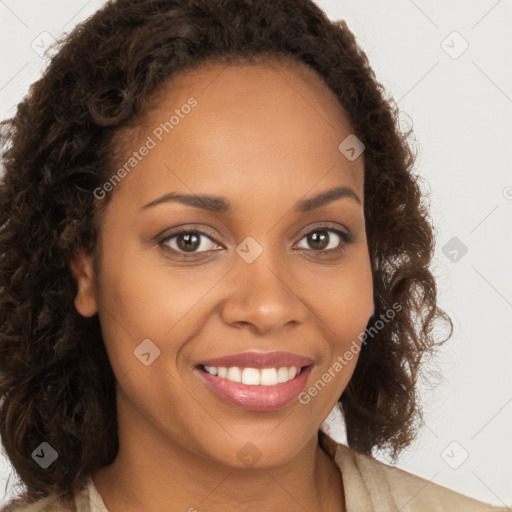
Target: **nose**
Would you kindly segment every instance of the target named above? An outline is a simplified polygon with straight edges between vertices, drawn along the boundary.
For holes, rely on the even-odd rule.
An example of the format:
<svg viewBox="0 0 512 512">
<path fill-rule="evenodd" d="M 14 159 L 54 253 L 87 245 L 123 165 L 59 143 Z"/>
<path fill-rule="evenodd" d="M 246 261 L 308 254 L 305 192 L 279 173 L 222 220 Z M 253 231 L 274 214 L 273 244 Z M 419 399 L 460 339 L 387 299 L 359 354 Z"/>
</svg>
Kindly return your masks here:
<svg viewBox="0 0 512 512">
<path fill-rule="evenodd" d="M 238 257 L 230 277 L 231 282 L 226 288 L 229 292 L 228 297 L 223 301 L 222 318 L 227 325 L 238 328 L 246 327 L 255 333 L 262 335 L 274 332 L 286 326 L 297 325 L 305 321 L 309 313 L 309 309 L 301 298 L 299 283 L 295 282 L 284 264 L 276 265 L 269 252 L 265 251 L 251 264 Z"/>
</svg>

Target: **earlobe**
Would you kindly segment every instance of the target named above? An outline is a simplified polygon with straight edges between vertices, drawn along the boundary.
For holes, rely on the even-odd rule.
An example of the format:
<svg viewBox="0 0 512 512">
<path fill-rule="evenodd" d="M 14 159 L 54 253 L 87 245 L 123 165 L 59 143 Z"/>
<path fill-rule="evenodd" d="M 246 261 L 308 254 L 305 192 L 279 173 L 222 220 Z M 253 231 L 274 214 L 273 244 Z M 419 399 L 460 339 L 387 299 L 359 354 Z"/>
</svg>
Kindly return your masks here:
<svg viewBox="0 0 512 512">
<path fill-rule="evenodd" d="M 86 254 L 82 249 L 70 263 L 71 268 L 77 287 L 77 292 L 74 301 L 75 308 L 83 317 L 90 317 L 97 313 L 98 309 L 97 306 L 95 284 L 95 277 L 93 261 L 93 255 Z"/>
</svg>

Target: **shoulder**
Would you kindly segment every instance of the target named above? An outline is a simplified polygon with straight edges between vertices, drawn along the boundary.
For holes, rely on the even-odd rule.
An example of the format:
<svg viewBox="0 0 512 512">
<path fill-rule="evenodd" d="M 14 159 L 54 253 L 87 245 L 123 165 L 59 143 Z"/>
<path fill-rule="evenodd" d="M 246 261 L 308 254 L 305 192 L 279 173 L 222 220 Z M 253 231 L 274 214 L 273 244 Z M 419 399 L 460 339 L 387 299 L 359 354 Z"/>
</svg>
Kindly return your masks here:
<svg viewBox="0 0 512 512">
<path fill-rule="evenodd" d="M 2 507 L 0 507 L 0 512 L 90 512 L 91 508 L 90 503 L 90 481 L 88 481 L 85 487 L 80 491 L 75 494 L 74 502 L 70 503 L 61 501 L 58 497 L 51 495 L 41 499 L 35 502 L 29 503 L 20 499 L 14 499 Z"/>
<path fill-rule="evenodd" d="M 0 508 L 0 512 L 71 512 L 76 512 L 73 508 L 63 506 L 61 502 L 56 498 L 52 496 L 48 496 L 35 502 L 28 504 L 26 502 L 12 501 Z"/>
<path fill-rule="evenodd" d="M 388 465 L 368 455 L 360 453 L 344 445 L 330 441 L 332 453 L 341 471 L 347 499 L 353 499 L 360 502 L 366 498 L 376 510 L 411 512 L 425 511 L 448 512 L 510 512 L 510 508 L 491 505 L 480 501 L 393 466 Z"/>
<path fill-rule="evenodd" d="M 396 467 L 390 466 L 366 455 L 356 453 L 355 457 L 360 467 L 364 469 L 364 474 L 371 480 L 372 476 L 380 473 L 384 482 L 389 486 L 389 491 L 399 508 L 405 512 L 420 510 L 475 512 L 495 512 L 509 510 L 508 508 L 494 506 L 480 501 L 435 483 L 431 481 Z"/>
</svg>

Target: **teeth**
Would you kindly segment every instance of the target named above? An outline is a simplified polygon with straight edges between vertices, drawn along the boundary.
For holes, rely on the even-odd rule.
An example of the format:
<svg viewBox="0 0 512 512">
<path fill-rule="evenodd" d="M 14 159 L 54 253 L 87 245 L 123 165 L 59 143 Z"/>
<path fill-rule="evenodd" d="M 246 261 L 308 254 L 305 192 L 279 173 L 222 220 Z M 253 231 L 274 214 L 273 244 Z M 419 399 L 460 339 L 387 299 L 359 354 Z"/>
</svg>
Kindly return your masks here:
<svg viewBox="0 0 512 512">
<path fill-rule="evenodd" d="M 227 376 L 226 378 L 231 381 L 239 383 L 241 382 L 242 378 L 241 370 L 237 367 L 230 367 L 227 372 Z"/>
<path fill-rule="evenodd" d="M 278 374 L 276 369 L 274 368 L 269 368 L 267 369 L 262 369 L 261 372 L 261 380 L 260 384 L 263 385 L 276 385 L 278 382 Z"/>
<path fill-rule="evenodd" d="M 289 378 L 289 372 L 288 368 L 284 367 L 281 367 L 277 372 L 277 377 L 278 383 L 280 383 L 287 382 Z"/>
<path fill-rule="evenodd" d="M 242 373 L 242 383 L 249 385 L 260 385 L 260 373 L 261 372 L 256 369 L 252 368 L 245 368 Z"/>
<path fill-rule="evenodd" d="M 218 369 L 215 367 L 205 366 L 205 370 L 212 375 L 216 376 L 217 374 L 218 376 Z"/>
<path fill-rule="evenodd" d="M 204 366 L 204 370 L 209 374 L 235 382 L 250 385 L 256 385 L 271 386 L 289 381 L 296 377 L 300 370 L 296 367 L 264 368 L 265 369 L 245 368 L 241 369 L 238 367 L 222 367 Z"/>
</svg>

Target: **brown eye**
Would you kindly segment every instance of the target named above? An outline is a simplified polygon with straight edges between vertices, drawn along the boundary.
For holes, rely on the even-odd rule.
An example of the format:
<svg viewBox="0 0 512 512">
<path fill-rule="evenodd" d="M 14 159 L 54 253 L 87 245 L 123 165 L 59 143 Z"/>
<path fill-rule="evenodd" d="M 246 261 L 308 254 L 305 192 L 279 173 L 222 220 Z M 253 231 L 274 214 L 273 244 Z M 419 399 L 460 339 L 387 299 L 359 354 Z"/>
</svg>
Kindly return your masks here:
<svg viewBox="0 0 512 512">
<path fill-rule="evenodd" d="M 182 233 L 176 236 L 177 246 L 182 250 L 189 252 L 195 251 L 200 245 L 200 236 L 202 235 L 197 236 L 197 234 L 193 233 Z"/>
<path fill-rule="evenodd" d="M 184 230 L 167 236 L 158 242 L 167 249 L 184 255 L 200 253 L 216 250 L 218 246 L 216 242 L 208 235 L 198 230 Z"/>
<path fill-rule="evenodd" d="M 349 243 L 353 242 L 353 236 L 338 229 L 324 227 L 320 227 L 311 231 L 305 235 L 302 240 L 305 240 L 307 246 L 299 246 L 299 248 L 311 250 L 317 252 L 325 252 L 327 253 L 340 251 Z"/>
<path fill-rule="evenodd" d="M 311 247 L 316 250 L 322 250 L 326 248 L 329 244 L 330 238 L 328 232 L 324 231 L 316 231 L 307 235 L 307 240 L 310 246 Z"/>
</svg>

